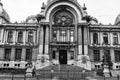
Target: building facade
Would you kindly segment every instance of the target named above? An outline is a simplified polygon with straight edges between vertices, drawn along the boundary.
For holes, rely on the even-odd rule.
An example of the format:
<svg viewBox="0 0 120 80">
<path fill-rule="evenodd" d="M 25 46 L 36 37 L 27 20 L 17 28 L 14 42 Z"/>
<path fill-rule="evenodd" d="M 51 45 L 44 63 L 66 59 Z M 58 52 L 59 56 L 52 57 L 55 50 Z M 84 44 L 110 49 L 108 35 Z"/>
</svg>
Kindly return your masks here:
<svg viewBox="0 0 120 80">
<path fill-rule="evenodd" d="M 38 68 L 40 68 L 51 65 L 59 65 L 57 64 L 64 65 L 79 66 L 88 69 L 100 68 L 104 54 L 109 54 L 113 63 L 113 69 L 120 69 L 120 21 L 119 14 L 117 17 L 114 25 L 105 25 L 98 23 L 97 19 L 88 15 L 86 9 L 85 4 L 82 8 L 77 1 L 78 0 L 48 0 L 47 4 L 43 4 L 41 8 L 41 12 L 38 14 L 27 17 L 26 21 L 22 23 L 11 23 L 9 17 L 9 16 L 2 6 L 3 6 L 1 2 L 0 5 L 0 56 L 0 68 L 18 68 L 22 69 L 26 68 L 26 66 L 27 62 L 32 61 L 33 65 L 37 67 Z M 83 63 L 83 58 L 85 58 L 85 63 Z M 44 66 L 41 64 L 45 63 Z"/>
</svg>

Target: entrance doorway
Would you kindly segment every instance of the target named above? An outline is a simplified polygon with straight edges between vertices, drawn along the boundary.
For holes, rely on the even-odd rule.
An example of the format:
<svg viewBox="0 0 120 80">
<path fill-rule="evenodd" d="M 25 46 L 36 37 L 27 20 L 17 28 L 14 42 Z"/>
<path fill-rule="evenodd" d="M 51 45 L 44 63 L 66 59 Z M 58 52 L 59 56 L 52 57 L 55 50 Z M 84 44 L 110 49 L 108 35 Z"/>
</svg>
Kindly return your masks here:
<svg viewBox="0 0 120 80">
<path fill-rule="evenodd" d="M 67 50 L 59 50 L 59 63 L 62 64 L 67 64 Z"/>
</svg>

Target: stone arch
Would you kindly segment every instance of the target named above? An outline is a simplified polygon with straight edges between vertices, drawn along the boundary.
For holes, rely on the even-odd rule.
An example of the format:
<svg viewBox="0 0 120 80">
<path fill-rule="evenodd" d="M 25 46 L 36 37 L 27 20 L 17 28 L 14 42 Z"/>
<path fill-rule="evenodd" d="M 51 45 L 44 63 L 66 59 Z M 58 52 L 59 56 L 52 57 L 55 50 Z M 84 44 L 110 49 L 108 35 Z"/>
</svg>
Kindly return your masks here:
<svg viewBox="0 0 120 80">
<path fill-rule="evenodd" d="M 76 5 L 75 2 L 73 5 L 73 2 L 57 2 L 59 3 L 55 3 L 48 6 L 45 11 L 46 21 L 47 22 L 49 22 L 50 18 L 50 17 L 52 13 L 55 9 L 56 7 L 60 6 L 64 6 L 65 5 L 69 7 L 68 9 L 76 13 L 73 14 L 76 14 L 78 18 L 78 22 L 77 20 L 78 23 L 81 22 L 82 18 L 84 15 L 84 13 L 81 7 Z"/>
<path fill-rule="evenodd" d="M 75 24 L 75 22 L 78 22 L 77 16 L 78 16 L 76 12 L 77 11 L 72 10 L 70 7 L 66 7 L 68 8 L 64 10 L 59 8 L 61 7 L 59 6 L 55 8 L 54 7 L 54 11 L 53 9 L 50 15 L 50 18 L 48 19 L 53 20 L 49 22 L 52 23 L 54 22 L 54 19 L 55 15 L 61 12 L 67 12 L 71 15 L 73 19 L 73 23 Z"/>
</svg>

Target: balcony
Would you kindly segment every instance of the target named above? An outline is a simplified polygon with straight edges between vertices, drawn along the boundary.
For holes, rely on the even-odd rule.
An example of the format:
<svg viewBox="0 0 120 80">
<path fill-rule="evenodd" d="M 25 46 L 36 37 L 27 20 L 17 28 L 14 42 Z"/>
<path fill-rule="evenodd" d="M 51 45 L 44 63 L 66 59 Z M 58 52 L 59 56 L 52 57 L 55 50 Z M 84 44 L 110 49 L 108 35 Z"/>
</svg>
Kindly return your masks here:
<svg viewBox="0 0 120 80">
<path fill-rule="evenodd" d="M 77 44 L 77 42 L 64 41 L 63 42 L 61 41 L 54 41 L 50 42 L 50 45 L 53 46 L 76 46 Z"/>
<path fill-rule="evenodd" d="M 120 44 L 114 44 L 106 43 L 108 44 L 102 43 L 103 44 L 98 43 L 98 44 L 93 43 L 88 46 L 90 47 L 102 47 L 115 48 L 120 48 Z"/>
</svg>

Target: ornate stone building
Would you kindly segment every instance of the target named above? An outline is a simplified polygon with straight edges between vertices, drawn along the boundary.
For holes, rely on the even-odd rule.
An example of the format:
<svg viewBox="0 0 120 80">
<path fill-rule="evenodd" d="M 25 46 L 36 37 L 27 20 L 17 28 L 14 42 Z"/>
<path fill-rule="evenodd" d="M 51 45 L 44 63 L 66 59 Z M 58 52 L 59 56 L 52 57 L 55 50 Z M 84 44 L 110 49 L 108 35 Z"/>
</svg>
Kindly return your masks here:
<svg viewBox="0 0 120 80">
<path fill-rule="evenodd" d="M 120 21 L 119 14 L 116 20 L 114 25 L 107 25 L 99 24 L 96 18 L 89 16 L 87 13 L 85 5 L 82 8 L 77 1 L 78 0 L 48 0 L 47 4 L 43 4 L 41 8 L 41 12 L 39 14 L 31 16 L 28 17 L 25 22 L 21 23 L 11 23 L 9 17 L 7 13 L 3 8 L 3 6 L 1 2 L 0 5 L 0 68 L 13 68 L 22 69 L 26 68 L 26 63 L 31 60 L 33 64 L 37 69 L 41 69 L 46 66 L 59 64 L 62 65 L 67 65 L 84 67 L 86 69 L 100 68 L 103 54 L 109 54 L 113 63 L 113 69 L 120 69 Z"/>
</svg>

